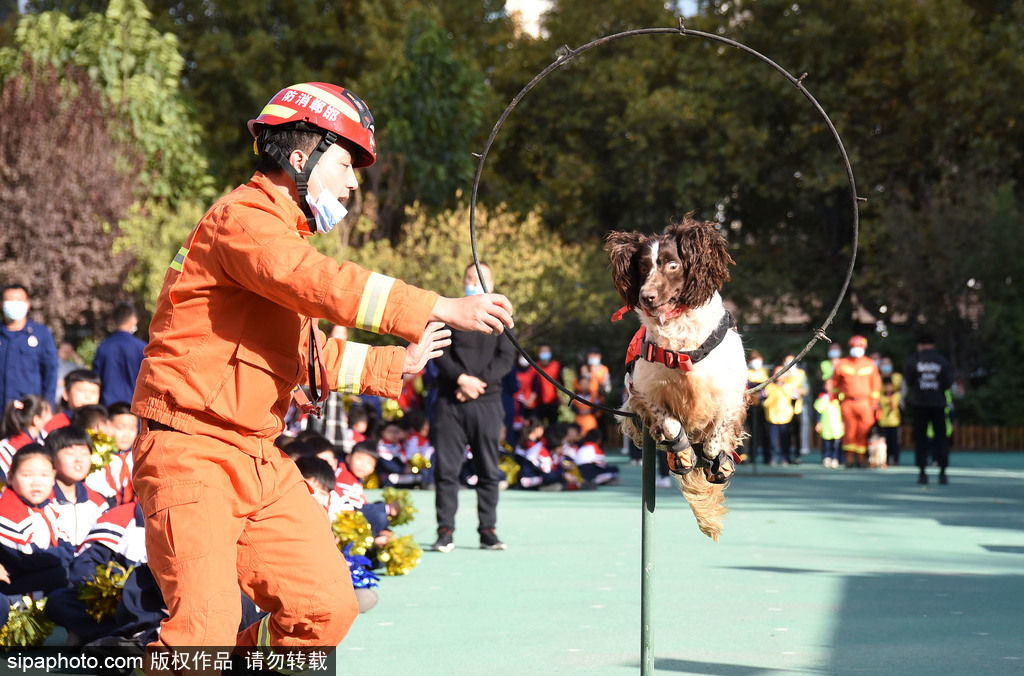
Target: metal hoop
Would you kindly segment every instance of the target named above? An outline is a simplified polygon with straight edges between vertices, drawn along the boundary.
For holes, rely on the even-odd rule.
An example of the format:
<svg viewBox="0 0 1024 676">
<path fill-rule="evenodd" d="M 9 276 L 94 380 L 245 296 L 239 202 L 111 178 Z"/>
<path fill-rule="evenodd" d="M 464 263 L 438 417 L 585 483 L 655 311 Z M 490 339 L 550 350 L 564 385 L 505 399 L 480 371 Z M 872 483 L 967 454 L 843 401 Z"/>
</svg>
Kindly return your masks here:
<svg viewBox="0 0 1024 676">
<path fill-rule="evenodd" d="M 778 372 L 765 381 L 747 390 L 748 394 L 757 392 L 776 380 L 803 358 L 818 340 L 831 341 L 825 332 L 837 313 L 849 287 L 855 263 L 859 237 L 859 203 L 867 200 L 857 195 L 855 179 L 847 153 L 838 132 L 824 109 L 803 85 L 807 72 L 797 78 L 769 58 L 747 46 L 735 41 L 718 35 L 686 29 L 681 16 L 678 28 L 650 28 L 627 31 L 602 37 L 575 49 L 563 46 L 564 53 L 532 79 L 513 99 L 496 122 L 481 153 L 477 154 L 478 163 L 473 185 L 470 208 L 470 232 L 473 261 L 482 285 L 484 277 L 480 265 L 476 240 L 475 212 L 479 186 L 487 155 L 501 127 L 513 110 L 525 96 L 532 89 L 552 71 L 592 48 L 625 38 L 642 35 L 665 34 L 699 38 L 723 44 L 754 56 L 784 76 L 813 106 L 828 127 L 839 150 L 848 179 L 853 231 L 851 256 L 844 281 L 836 301 L 822 325 L 813 331 L 813 337 L 802 350 Z M 590 407 L 624 417 L 634 417 L 633 413 L 604 406 L 581 398 L 543 371 L 522 347 L 512 333 L 506 329 L 505 334 L 517 350 L 541 376 L 570 398 Z"/>
</svg>

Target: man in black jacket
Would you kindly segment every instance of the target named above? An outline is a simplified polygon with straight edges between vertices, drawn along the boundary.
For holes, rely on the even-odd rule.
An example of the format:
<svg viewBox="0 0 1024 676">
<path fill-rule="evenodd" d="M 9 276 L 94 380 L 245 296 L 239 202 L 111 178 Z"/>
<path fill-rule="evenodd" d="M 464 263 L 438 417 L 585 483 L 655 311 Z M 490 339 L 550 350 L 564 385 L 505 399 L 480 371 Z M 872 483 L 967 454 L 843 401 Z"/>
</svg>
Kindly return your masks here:
<svg viewBox="0 0 1024 676">
<path fill-rule="evenodd" d="M 507 548 L 495 535 L 496 511 L 500 489 L 499 448 L 504 418 L 501 381 L 513 368 L 516 352 L 511 343 L 502 336 L 452 330 L 451 346 L 435 362 L 439 372 L 437 397 L 431 429 L 432 444 L 435 449 L 435 473 L 438 537 L 431 549 L 448 553 L 454 548 L 453 535 L 458 504 L 459 478 L 466 446 L 470 446 L 478 482 L 476 487 L 481 548 L 495 550 Z M 483 285 L 473 264 L 466 268 L 463 278 L 466 296 L 493 291 L 493 283 L 490 268 L 482 263 Z"/>
<path fill-rule="evenodd" d="M 909 358 L 904 367 L 904 379 L 907 389 L 907 396 L 912 412 L 916 464 L 919 468 L 918 483 L 928 484 L 926 469 L 932 454 L 940 469 L 939 484 L 947 484 L 946 470 L 949 456 L 949 439 L 946 426 L 947 393 L 953 383 L 949 362 L 935 350 L 935 340 L 931 335 L 921 334 L 917 341 L 917 352 Z M 928 438 L 928 425 L 932 427 L 933 439 Z M 929 452 L 934 443 L 934 453 Z"/>
</svg>

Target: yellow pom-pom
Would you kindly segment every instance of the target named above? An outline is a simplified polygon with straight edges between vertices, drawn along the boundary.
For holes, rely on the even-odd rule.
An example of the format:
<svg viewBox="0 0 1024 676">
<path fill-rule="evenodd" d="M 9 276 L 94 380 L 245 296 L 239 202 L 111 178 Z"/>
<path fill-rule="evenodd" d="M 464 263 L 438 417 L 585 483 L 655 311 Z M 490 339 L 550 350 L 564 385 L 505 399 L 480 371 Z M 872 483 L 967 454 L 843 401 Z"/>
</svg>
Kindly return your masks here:
<svg viewBox="0 0 1024 676">
<path fill-rule="evenodd" d="M 97 430 L 89 429 L 87 431 L 93 443 L 93 451 L 91 455 L 91 466 L 90 473 L 106 467 L 110 462 L 114 454 L 118 452 L 115 440 L 111 436 Z"/>
<path fill-rule="evenodd" d="M 370 475 L 363 481 L 364 489 L 378 489 L 381 487 L 379 477 L 375 473 Z"/>
<path fill-rule="evenodd" d="M 0 630 L 0 648 L 13 648 L 37 646 L 42 645 L 53 631 L 55 625 L 45 616 L 44 611 L 46 599 L 39 601 L 33 601 L 31 597 L 26 596 L 10 606 L 6 622 Z"/>
<path fill-rule="evenodd" d="M 78 598 L 85 602 L 87 613 L 98 622 L 114 617 L 116 610 L 121 599 L 124 585 L 135 566 L 131 566 L 126 570 L 123 566 L 111 560 L 105 565 L 97 565 L 93 577 L 83 582 L 78 589 Z"/>
<path fill-rule="evenodd" d="M 400 538 L 394 539 L 378 554 L 378 559 L 385 564 L 385 574 L 389 576 L 405 575 L 417 566 L 422 556 L 422 549 L 414 541 L 411 535 L 407 535 Z"/>
<path fill-rule="evenodd" d="M 397 400 L 388 399 L 384 401 L 382 408 L 382 418 L 387 421 L 394 421 L 404 417 L 404 412 L 398 404 Z"/>
<path fill-rule="evenodd" d="M 417 510 L 412 503 L 409 490 L 392 487 L 385 487 L 382 492 L 382 500 L 390 505 L 394 504 L 396 508 L 396 515 L 388 517 L 390 525 L 395 526 L 404 525 L 413 521 Z"/>
<path fill-rule="evenodd" d="M 354 403 L 362 400 L 358 396 L 349 394 L 343 394 L 342 397 L 342 401 L 343 407 L 346 413 L 350 411 Z"/>
<path fill-rule="evenodd" d="M 351 555 L 364 555 L 374 542 L 370 524 L 362 513 L 355 511 L 341 511 L 333 522 L 332 527 L 335 537 L 339 539 L 338 548 L 343 551 L 346 545 L 352 544 Z"/>
<path fill-rule="evenodd" d="M 411 473 L 416 474 L 429 469 L 432 465 L 429 459 L 420 453 L 415 453 L 408 461 Z"/>
<path fill-rule="evenodd" d="M 517 479 L 520 468 L 519 464 L 509 455 L 503 455 L 499 461 L 499 467 L 505 474 L 506 480 L 511 487 L 516 484 Z"/>
</svg>

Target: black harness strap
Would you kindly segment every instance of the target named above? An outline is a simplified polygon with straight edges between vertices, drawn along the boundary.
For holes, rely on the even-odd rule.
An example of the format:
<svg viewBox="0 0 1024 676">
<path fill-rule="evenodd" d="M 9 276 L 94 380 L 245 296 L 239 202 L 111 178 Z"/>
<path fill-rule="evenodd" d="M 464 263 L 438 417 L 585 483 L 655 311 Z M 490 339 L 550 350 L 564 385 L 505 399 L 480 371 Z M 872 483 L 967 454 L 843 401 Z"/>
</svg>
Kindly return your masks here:
<svg viewBox="0 0 1024 676">
<path fill-rule="evenodd" d="M 674 351 L 661 348 L 645 337 L 640 349 L 639 357 L 646 361 L 663 364 L 669 368 L 682 368 L 689 371 L 689 366 L 702 360 L 721 344 L 729 330 L 736 328 L 736 319 L 727 309 L 716 328 L 703 344 L 693 350 Z M 631 372 L 634 361 L 629 364 L 628 368 Z"/>
</svg>

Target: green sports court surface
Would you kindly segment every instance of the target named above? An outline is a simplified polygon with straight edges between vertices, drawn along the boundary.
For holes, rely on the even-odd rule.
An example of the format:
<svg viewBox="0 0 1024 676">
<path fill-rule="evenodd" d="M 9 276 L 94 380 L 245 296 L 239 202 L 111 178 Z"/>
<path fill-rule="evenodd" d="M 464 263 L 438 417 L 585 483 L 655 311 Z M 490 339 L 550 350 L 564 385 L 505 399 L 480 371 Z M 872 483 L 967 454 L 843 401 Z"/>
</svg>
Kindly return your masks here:
<svg viewBox="0 0 1024 676">
<path fill-rule="evenodd" d="M 658 489 L 656 509 L 653 654 L 656 673 L 735 676 L 789 674 L 1024 674 L 1024 453 L 954 453 L 949 485 L 917 485 L 915 467 L 874 470 L 824 469 L 806 456 L 804 465 L 778 468 L 742 466 L 728 491 L 731 512 L 718 545 L 701 535 L 685 502 L 676 489 Z M 623 485 L 587 492 L 555 493 L 503 492 L 497 533 L 509 544 L 507 552 L 478 550 L 473 491 L 462 491 L 453 553 L 424 552 L 420 566 L 406 577 L 382 578 L 379 605 L 360 617 L 338 650 L 338 674 L 630 674 L 639 672 L 640 558 L 640 468 L 623 465 Z M 434 539 L 433 494 L 417 491 L 418 520 L 398 532 L 411 533 L 425 550 Z"/>
</svg>

